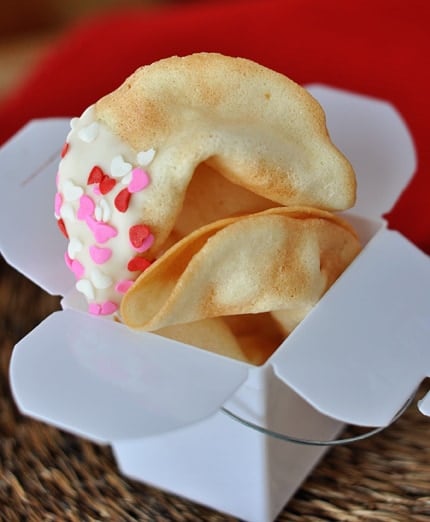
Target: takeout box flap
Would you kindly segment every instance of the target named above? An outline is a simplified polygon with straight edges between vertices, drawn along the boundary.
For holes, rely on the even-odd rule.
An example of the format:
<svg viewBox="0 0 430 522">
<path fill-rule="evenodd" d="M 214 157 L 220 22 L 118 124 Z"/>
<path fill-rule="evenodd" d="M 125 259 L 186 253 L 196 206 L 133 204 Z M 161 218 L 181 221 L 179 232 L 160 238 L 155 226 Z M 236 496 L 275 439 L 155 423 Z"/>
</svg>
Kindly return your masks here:
<svg viewBox="0 0 430 522">
<path fill-rule="evenodd" d="M 64 255 L 67 245 L 66 239 L 59 233 L 54 216 L 54 199 L 56 188 L 55 180 L 62 147 L 69 128 L 69 119 L 52 119 L 34 120 L 28 124 L 0 149 L 1 179 L 4 187 L 0 193 L 0 252 L 11 265 L 45 290 L 54 295 L 64 295 L 74 284 L 71 272 L 67 270 L 64 260 Z"/>
<path fill-rule="evenodd" d="M 221 406 L 247 378 L 249 369 L 247 365 L 152 334 L 133 331 L 118 323 L 105 319 L 95 318 L 86 313 L 70 310 L 55 312 L 15 346 L 12 357 L 10 371 L 12 391 L 19 407 L 24 413 L 55 426 L 98 442 L 108 442 L 138 438 L 165 432 L 199 421 L 217 412 Z"/>
<path fill-rule="evenodd" d="M 329 290 L 319 303 L 293 332 L 272 358 L 275 372 L 283 381 L 321 412 L 342 421 L 363 426 L 387 426 L 425 377 L 430 376 L 430 263 L 429 257 L 396 232 L 383 229 L 369 243 L 362 253 Z M 422 413 L 430 412 L 430 395 L 422 403 Z"/>
<path fill-rule="evenodd" d="M 414 143 L 403 118 L 394 106 L 387 102 L 375 98 L 325 86 L 315 84 L 306 86 L 307 90 L 317 99 L 325 110 L 328 130 L 333 141 L 350 161 L 354 168 L 357 178 L 357 200 L 352 213 L 376 219 L 391 209 L 414 174 L 417 165 Z"/>
</svg>

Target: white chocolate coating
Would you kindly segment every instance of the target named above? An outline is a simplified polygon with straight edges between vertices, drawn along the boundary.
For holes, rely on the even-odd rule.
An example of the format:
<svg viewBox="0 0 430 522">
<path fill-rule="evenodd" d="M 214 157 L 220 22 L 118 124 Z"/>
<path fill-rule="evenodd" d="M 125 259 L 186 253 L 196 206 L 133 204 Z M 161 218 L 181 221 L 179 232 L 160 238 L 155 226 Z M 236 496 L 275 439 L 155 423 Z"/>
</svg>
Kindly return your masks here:
<svg viewBox="0 0 430 522">
<path fill-rule="evenodd" d="M 110 315 L 117 310 L 123 294 L 137 277 L 154 258 L 154 242 L 153 227 L 149 217 L 145 221 L 145 209 L 157 188 L 151 177 L 151 164 L 155 155 L 155 150 L 136 151 L 118 138 L 103 124 L 95 120 L 94 107 L 90 106 L 80 118 L 73 118 L 58 171 L 55 215 L 69 236 L 69 245 L 65 257 L 66 263 L 77 278 L 76 288 L 85 295 L 89 303 L 89 312 L 98 315 Z"/>
</svg>

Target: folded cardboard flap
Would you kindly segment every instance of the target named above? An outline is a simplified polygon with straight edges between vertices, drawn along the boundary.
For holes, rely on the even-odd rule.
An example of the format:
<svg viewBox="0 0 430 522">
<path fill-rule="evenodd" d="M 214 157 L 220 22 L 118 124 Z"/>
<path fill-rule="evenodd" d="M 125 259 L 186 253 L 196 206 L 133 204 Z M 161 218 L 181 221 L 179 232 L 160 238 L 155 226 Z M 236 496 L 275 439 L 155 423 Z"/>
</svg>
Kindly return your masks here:
<svg viewBox="0 0 430 522">
<path fill-rule="evenodd" d="M 0 252 L 11 265 L 49 293 L 56 295 L 62 295 L 74 285 L 73 275 L 67 269 L 64 262 L 64 254 L 67 245 L 66 240 L 59 232 L 54 217 L 54 198 L 56 190 L 55 180 L 62 146 L 69 129 L 69 120 L 63 119 L 33 120 L 0 149 L 0 159 L 2 182 L 8 189 L 0 191 Z"/>
<path fill-rule="evenodd" d="M 135 332 L 117 322 L 93 317 L 86 313 L 66 310 L 51 315 L 19 343 L 14 349 L 10 367 L 11 385 L 15 398 L 23 412 L 46 422 L 97 442 L 109 442 L 142 437 L 166 432 L 201 420 L 215 413 L 246 379 L 249 369 L 247 365 L 152 334 Z"/>
<path fill-rule="evenodd" d="M 369 243 L 366 248 L 326 294 L 318 305 L 294 331 L 272 358 L 275 371 L 281 379 L 321 412 L 349 423 L 366 426 L 386 426 L 426 376 L 430 376 L 430 352 L 427 347 L 430 336 L 430 259 L 397 232 L 382 230 Z"/>
</svg>

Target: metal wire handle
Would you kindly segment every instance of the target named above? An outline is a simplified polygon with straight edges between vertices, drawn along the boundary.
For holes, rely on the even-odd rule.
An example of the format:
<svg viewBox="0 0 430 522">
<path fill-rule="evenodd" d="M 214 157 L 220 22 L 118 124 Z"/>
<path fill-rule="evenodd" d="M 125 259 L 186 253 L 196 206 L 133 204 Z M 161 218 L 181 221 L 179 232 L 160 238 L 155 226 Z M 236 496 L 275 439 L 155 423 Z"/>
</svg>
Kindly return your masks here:
<svg viewBox="0 0 430 522">
<path fill-rule="evenodd" d="M 410 405 L 415 397 L 415 392 L 404 404 L 394 417 L 390 423 L 386 426 L 375 428 L 360 435 L 326 441 L 308 439 L 296 437 L 270 430 L 252 422 L 246 420 L 230 411 L 230 410 L 222 406 L 221 411 L 236 421 L 247 427 L 255 430 L 260 433 L 270 436 L 276 439 L 298 444 L 312 446 L 337 446 L 355 442 L 369 438 L 381 432 L 397 421 Z"/>
</svg>

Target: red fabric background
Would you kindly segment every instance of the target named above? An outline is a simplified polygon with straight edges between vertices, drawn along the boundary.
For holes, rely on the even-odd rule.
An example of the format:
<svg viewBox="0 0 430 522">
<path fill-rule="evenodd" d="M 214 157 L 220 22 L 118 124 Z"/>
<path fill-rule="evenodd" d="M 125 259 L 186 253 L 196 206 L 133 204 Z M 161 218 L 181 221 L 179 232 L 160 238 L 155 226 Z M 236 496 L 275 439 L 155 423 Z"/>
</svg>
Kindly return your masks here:
<svg viewBox="0 0 430 522">
<path fill-rule="evenodd" d="M 198 51 L 217 51 L 227 54 L 247 57 L 286 74 L 299 83 L 320 82 L 386 99 L 394 104 L 403 116 L 413 135 L 418 153 L 418 172 L 388 217 L 390 226 L 399 230 L 424 250 L 430 253 L 430 148 L 428 144 L 430 81 L 429 65 L 430 49 L 430 2 L 423 0 L 269 0 L 249 1 L 235 0 L 228 2 L 200 2 L 149 11 L 145 10 L 121 11 L 91 19 L 70 30 L 55 47 L 30 74 L 24 83 L 0 105 L 0 144 L 30 119 L 35 117 L 79 115 L 84 108 L 117 86 L 139 66 L 173 54 L 186 54 Z"/>
</svg>

